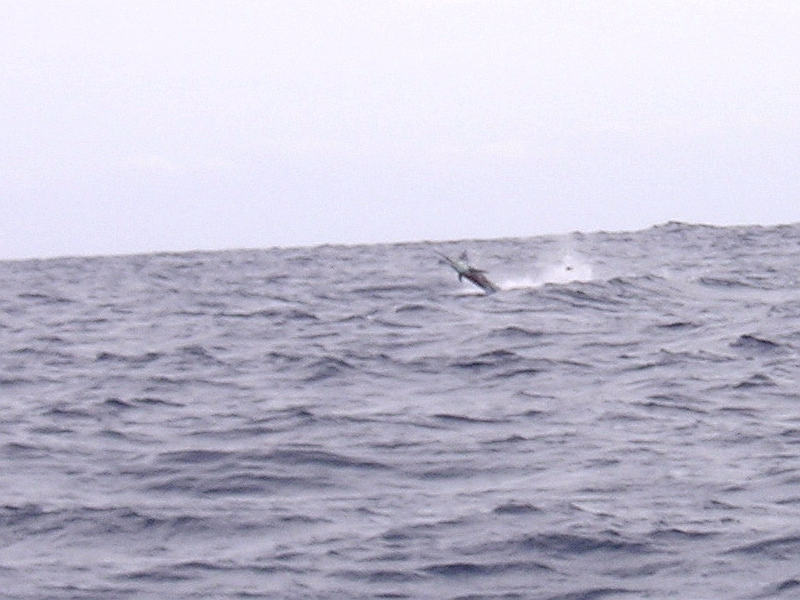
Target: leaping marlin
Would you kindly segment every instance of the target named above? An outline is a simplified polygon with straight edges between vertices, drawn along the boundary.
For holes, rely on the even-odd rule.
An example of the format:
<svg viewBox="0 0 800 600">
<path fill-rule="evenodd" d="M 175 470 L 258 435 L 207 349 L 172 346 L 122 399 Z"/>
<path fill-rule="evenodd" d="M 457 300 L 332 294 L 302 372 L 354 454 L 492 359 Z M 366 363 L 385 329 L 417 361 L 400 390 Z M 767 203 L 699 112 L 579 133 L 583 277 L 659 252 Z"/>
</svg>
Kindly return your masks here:
<svg viewBox="0 0 800 600">
<path fill-rule="evenodd" d="M 482 289 L 488 294 L 494 293 L 499 290 L 498 286 L 488 279 L 485 271 L 476 268 L 469 265 L 468 259 L 466 251 L 462 252 L 459 259 L 455 260 L 435 250 L 434 250 L 444 261 L 458 273 L 459 282 L 465 278 Z"/>
</svg>

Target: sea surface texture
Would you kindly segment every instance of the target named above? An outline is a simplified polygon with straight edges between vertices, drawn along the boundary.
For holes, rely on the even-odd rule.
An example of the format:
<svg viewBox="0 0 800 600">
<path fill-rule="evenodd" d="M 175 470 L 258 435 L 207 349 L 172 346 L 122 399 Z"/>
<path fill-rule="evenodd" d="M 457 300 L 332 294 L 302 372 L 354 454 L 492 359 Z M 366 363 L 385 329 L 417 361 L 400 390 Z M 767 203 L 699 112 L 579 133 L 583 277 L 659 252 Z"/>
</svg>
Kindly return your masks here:
<svg viewBox="0 0 800 600">
<path fill-rule="evenodd" d="M 3 599 L 529 599 L 538 600 L 667 599 L 800 599 L 800 226 L 721 228 L 671 223 L 643 231 L 500 240 L 33 260 L 0 263 L 0 583 Z M 487 296 L 440 261 L 434 250 L 457 257 L 462 250 L 503 289 Z"/>
</svg>

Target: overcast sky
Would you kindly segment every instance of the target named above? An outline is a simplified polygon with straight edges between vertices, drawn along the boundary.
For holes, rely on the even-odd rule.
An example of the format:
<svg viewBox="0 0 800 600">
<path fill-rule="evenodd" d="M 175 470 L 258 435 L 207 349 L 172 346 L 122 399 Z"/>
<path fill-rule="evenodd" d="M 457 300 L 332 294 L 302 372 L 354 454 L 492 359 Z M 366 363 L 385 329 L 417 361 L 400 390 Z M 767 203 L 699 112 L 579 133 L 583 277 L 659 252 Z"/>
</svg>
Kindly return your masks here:
<svg viewBox="0 0 800 600">
<path fill-rule="evenodd" d="M 215 0 L 46 1 L 0 0 L 0 259 L 183 250 L 505 237 L 581 231 L 638 229 L 670 220 L 719 224 L 800 222 L 800 1 L 516 0 Z"/>
</svg>

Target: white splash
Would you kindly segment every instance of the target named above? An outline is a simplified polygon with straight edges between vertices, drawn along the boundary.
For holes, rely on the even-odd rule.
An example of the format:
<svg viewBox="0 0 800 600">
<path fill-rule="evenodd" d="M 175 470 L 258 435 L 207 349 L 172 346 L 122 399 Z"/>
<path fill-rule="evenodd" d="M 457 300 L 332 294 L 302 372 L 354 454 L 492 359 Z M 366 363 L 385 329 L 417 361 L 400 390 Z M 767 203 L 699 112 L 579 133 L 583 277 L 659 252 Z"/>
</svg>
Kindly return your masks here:
<svg viewBox="0 0 800 600">
<path fill-rule="evenodd" d="M 565 239 L 556 253 L 540 257 L 531 274 L 516 278 L 508 278 L 500 282 L 500 288 L 508 290 L 534 288 L 547 284 L 565 284 L 573 282 L 584 282 L 593 280 L 593 268 L 590 262 L 572 249 L 571 239 Z"/>
</svg>

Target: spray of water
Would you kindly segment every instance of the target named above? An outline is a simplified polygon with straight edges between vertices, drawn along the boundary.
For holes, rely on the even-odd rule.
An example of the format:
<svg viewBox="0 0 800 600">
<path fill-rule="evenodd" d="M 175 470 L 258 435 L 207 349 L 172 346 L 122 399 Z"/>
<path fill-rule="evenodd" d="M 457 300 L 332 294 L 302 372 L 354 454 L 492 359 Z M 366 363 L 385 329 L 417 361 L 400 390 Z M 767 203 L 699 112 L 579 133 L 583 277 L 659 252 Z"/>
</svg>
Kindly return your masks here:
<svg viewBox="0 0 800 600">
<path fill-rule="evenodd" d="M 593 277 L 593 268 L 589 261 L 573 248 L 574 244 L 571 237 L 566 236 L 554 251 L 537 257 L 535 264 L 524 275 L 517 277 L 509 277 L 499 282 L 503 290 L 535 288 L 547 284 L 565 284 L 578 281 L 591 281 Z"/>
</svg>

